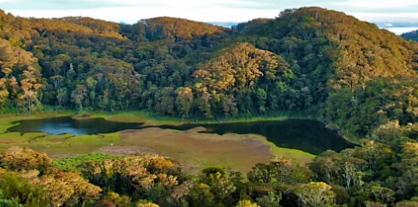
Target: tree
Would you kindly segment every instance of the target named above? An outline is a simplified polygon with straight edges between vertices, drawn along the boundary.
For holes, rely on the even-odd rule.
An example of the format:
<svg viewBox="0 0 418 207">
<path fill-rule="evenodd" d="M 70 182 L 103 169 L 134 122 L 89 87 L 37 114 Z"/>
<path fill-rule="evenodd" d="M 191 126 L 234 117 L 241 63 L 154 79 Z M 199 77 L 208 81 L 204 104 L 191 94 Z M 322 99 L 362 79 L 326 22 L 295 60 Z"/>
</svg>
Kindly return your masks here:
<svg viewBox="0 0 418 207">
<path fill-rule="evenodd" d="M 125 195 L 124 196 L 120 196 L 119 194 L 112 192 L 108 192 L 100 201 L 96 202 L 96 206 L 98 207 L 101 206 L 110 206 L 112 205 L 116 207 L 130 207 L 131 205 L 131 198 Z"/>
<path fill-rule="evenodd" d="M 183 118 L 187 118 L 189 116 L 190 110 L 192 106 L 193 102 L 193 92 L 191 88 L 187 87 L 181 87 L 176 90 L 177 96 L 176 100 L 177 106 Z"/>
<path fill-rule="evenodd" d="M 252 182 L 259 183 L 281 183 L 292 184 L 305 183 L 309 181 L 311 173 L 309 169 L 304 166 L 299 164 L 292 160 L 283 157 L 279 157 L 274 159 L 268 164 L 257 164 L 247 175 L 248 180 Z"/>
<path fill-rule="evenodd" d="M 403 201 L 396 203 L 395 207 L 413 207 L 418 206 L 418 201 Z"/>
<path fill-rule="evenodd" d="M 383 187 L 379 184 L 372 183 L 367 189 L 369 189 L 366 191 L 370 192 L 371 196 L 370 197 L 375 201 L 385 204 L 385 203 L 389 204 L 395 201 L 395 192 L 391 189 L 390 189 Z"/>
<path fill-rule="evenodd" d="M 309 167 L 318 176 L 319 180 L 325 182 L 329 184 L 334 184 L 343 186 L 349 191 L 354 187 L 358 187 L 363 185 L 363 176 L 364 174 L 362 170 L 366 163 L 366 161 L 353 157 L 353 150 L 347 149 L 339 154 L 333 151 L 328 151 L 321 154 L 313 160 Z"/>
<path fill-rule="evenodd" d="M 9 93 L 7 89 L 7 84 L 6 86 L 7 80 L 5 78 L 1 78 L 0 81 L 0 106 L 7 102 L 9 97 Z"/>
<path fill-rule="evenodd" d="M 282 197 L 281 193 L 269 192 L 268 195 L 265 195 L 261 197 L 257 198 L 257 202 L 260 206 L 265 207 L 281 207 L 280 202 L 282 198 Z"/>
<path fill-rule="evenodd" d="M 398 177 L 398 180 L 397 187 L 403 196 L 407 198 L 414 194 L 414 190 L 418 185 L 417 181 L 418 169 L 418 143 L 415 143 L 407 142 L 403 144 L 403 150 L 401 156 L 402 159 L 398 165 L 398 170 L 401 172 L 402 176 Z"/>
<path fill-rule="evenodd" d="M 298 186 L 294 191 L 293 193 L 297 196 L 298 200 L 298 205 L 302 207 L 324 207 L 331 206 L 335 205 L 335 193 L 331 191 L 331 186 L 321 182 L 311 182 L 311 183 Z"/>
<path fill-rule="evenodd" d="M 237 207 L 261 207 L 255 203 L 250 202 L 252 201 L 246 200 L 242 200 L 241 202 L 240 200 L 236 206 Z"/>
<path fill-rule="evenodd" d="M 191 189 L 189 196 L 191 206 L 195 206 L 208 207 L 214 206 L 214 196 L 210 189 L 210 186 L 209 186 L 205 184 L 201 183 L 196 185 Z"/>
<path fill-rule="evenodd" d="M 211 192 L 214 196 L 215 197 L 214 201 L 217 203 L 222 203 L 227 206 L 231 206 L 234 202 L 232 195 L 237 189 L 237 188 L 234 184 L 230 179 L 229 174 L 224 171 L 215 170 L 211 173 L 211 168 L 204 170 L 204 173 L 200 180 L 201 180 L 201 182 L 210 186 L 210 190 Z"/>
<path fill-rule="evenodd" d="M 57 90 L 57 94 L 56 96 L 59 106 L 61 106 L 66 105 L 66 104 L 68 101 L 68 93 L 66 88 L 61 88 Z"/>
<path fill-rule="evenodd" d="M 266 112 L 266 108 L 265 107 L 267 98 L 267 94 L 265 90 L 261 88 L 258 88 L 256 92 L 256 96 L 258 105 L 258 109 L 260 113 L 264 113 Z"/>
<path fill-rule="evenodd" d="M 19 177 L 13 173 L 8 173 L 0 175 L 0 205 L 7 207 L 17 207 L 26 206 L 31 207 L 44 206 L 48 206 L 50 197 L 49 197 L 48 193 L 36 185 L 32 185 L 29 180 Z"/>
<path fill-rule="evenodd" d="M 85 97 L 87 94 L 87 88 L 83 85 L 77 85 L 75 90 L 72 91 L 71 96 L 72 99 L 74 103 L 78 105 L 80 111 L 84 110 L 83 109 L 83 101 Z"/>
<path fill-rule="evenodd" d="M 46 169 L 51 163 L 51 159 L 44 153 L 39 153 L 27 148 L 15 147 L 10 147 L 0 154 L 0 167 L 8 169 L 17 171 L 24 170 L 34 170 L 32 169 L 42 170 Z"/>
<path fill-rule="evenodd" d="M 356 148 L 353 153 L 354 157 L 367 161 L 367 165 L 369 166 L 369 173 L 373 176 L 378 176 L 379 172 L 386 168 L 392 163 L 395 161 L 395 152 L 393 152 L 390 146 L 379 143 L 374 142 L 376 141 L 365 140 L 364 146 L 360 148 Z M 382 176 L 384 175 L 379 175 Z"/>
<path fill-rule="evenodd" d="M 151 202 L 145 201 L 141 201 L 139 202 L 134 206 L 137 207 L 158 207 L 160 206 Z"/>
<path fill-rule="evenodd" d="M 21 94 L 20 98 L 22 101 L 25 100 L 23 104 L 23 105 L 27 107 L 27 111 L 31 111 L 33 106 L 33 103 L 38 103 L 37 95 L 37 91 L 43 86 L 40 84 L 38 84 L 34 74 L 34 71 L 25 71 L 24 70 L 23 75 L 25 78 L 20 81 L 21 89 L 23 90 L 23 94 Z"/>
<path fill-rule="evenodd" d="M 75 206 L 79 205 L 83 206 L 90 201 L 98 199 L 102 190 L 101 188 L 92 184 L 87 180 L 83 178 L 78 174 L 70 172 L 63 172 L 57 169 L 50 169 L 45 172 L 45 175 L 33 182 L 40 185 L 46 190 L 47 190 L 51 197 L 51 204 L 54 206 L 61 206 L 65 203 L 66 205 Z"/>
</svg>

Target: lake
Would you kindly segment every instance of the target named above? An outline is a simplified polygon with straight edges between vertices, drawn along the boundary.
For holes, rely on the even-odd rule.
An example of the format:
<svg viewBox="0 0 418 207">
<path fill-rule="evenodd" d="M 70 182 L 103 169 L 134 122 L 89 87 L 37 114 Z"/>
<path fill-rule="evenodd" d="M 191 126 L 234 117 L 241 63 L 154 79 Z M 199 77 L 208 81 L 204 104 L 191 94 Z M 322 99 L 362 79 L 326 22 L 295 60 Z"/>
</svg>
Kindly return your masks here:
<svg viewBox="0 0 418 207">
<path fill-rule="evenodd" d="M 247 134 L 255 134 L 264 136 L 271 142 L 280 147 L 295 149 L 297 149 L 317 155 L 329 149 L 339 152 L 340 151 L 347 148 L 352 148 L 356 145 L 346 140 L 333 130 L 328 129 L 323 123 L 315 120 L 299 119 L 287 119 L 289 120 L 273 121 L 261 121 L 255 122 L 233 123 L 211 124 L 186 124 L 178 126 L 161 126 L 161 128 L 166 129 L 186 130 L 200 126 L 204 127 L 208 130 L 203 133 L 216 133 L 221 135 L 226 133 Z"/>
<path fill-rule="evenodd" d="M 302 150 L 316 155 L 329 149 L 334 150 L 338 152 L 344 149 L 354 147 L 355 145 L 347 141 L 336 133 L 336 132 L 325 127 L 323 123 L 313 120 L 293 119 L 278 121 L 265 121 L 241 123 L 198 124 L 185 124 L 177 126 L 165 125 L 159 127 L 165 129 L 186 130 L 201 126 L 205 127 L 208 130 L 201 133 L 212 133 L 223 134 L 227 133 L 248 134 L 255 134 L 265 136 L 270 141 L 280 147 Z M 75 135 L 109 133 L 115 132 L 128 129 L 136 129 L 145 128 L 142 124 L 134 123 L 111 122 L 100 118 L 95 119 L 77 120 L 67 117 L 58 117 L 56 118 L 41 119 L 18 121 L 19 125 L 13 127 L 8 130 L 10 132 L 20 132 L 24 133 L 31 132 L 45 132 L 51 134 L 56 134 L 71 133 Z"/>
</svg>

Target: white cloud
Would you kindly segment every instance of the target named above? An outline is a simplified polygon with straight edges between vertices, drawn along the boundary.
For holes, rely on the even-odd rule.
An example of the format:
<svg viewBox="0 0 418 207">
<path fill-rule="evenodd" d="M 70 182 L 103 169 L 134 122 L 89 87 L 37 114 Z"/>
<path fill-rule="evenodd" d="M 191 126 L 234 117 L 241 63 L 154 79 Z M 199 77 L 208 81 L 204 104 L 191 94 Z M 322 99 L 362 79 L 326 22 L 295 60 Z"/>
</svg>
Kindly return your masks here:
<svg viewBox="0 0 418 207">
<path fill-rule="evenodd" d="M 399 35 L 402 34 L 409 32 L 418 30 L 418 27 L 393 27 L 391 28 L 385 28 L 388 30 L 394 33 Z"/>
<path fill-rule="evenodd" d="M 165 16 L 185 18 L 197 21 L 210 22 L 245 22 L 255 18 L 275 18 L 284 8 L 291 8 L 302 3 L 300 0 L 294 0 L 290 1 L 284 0 L 273 7 L 268 5 L 268 0 L 175 0 L 88 0 L 0 0 L 0 3 L 5 1 L 22 2 L 31 2 L 27 4 L 21 4 L 28 6 L 24 9 L 19 8 L 11 9 L 7 9 L 7 3 L 3 4 L 6 11 L 18 16 L 44 18 L 71 16 L 84 16 L 118 22 L 134 23 L 141 19 L 151 18 L 161 16 Z M 418 0 L 345 0 L 325 0 L 312 2 L 312 6 L 319 4 L 324 7 L 341 10 L 362 20 L 372 22 L 414 22 L 418 23 L 418 12 L 393 12 L 389 13 L 381 12 L 372 9 L 379 8 L 386 11 L 390 8 L 409 7 L 418 6 Z M 38 1 L 49 2 L 60 2 L 73 3 L 70 5 L 80 5 L 73 8 L 85 8 L 82 3 L 95 2 L 99 5 L 109 5 L 107 7 L 88 9 L 73 9 L 69 10 L 55 9 L 52 5 L 50 8 L 41 10 L 31 9 L 31 5 Z M 303 4 L 307 6 L 310 1 L 304 0 Z M 121 6 L 110 7 L 114 4 Z M 375 12 L 368 12 L 372 10 Z"/>
<path fill-rule="evenodd" d="M 416 0 L 395 0 L 397 1 L 391 0 L 347 0 L 349 1 L 341 2 L 332 2 L 331 4 L 343 6 L 347 6 L 356 8 L 367 9 L 382 9 L 401 8 L 407 8 L 413 6 L 418 6 L 418 1 Z"/>
<path fill-rule="evenodd" d="M 374 22 L 417 22 L 418 24 L 418 13 L 411 13 L 407 12 L 401 13 L 377 13 L 357 12 L 349 12 L 346 14 L 349 14 L 358 18 L 365 21 Z"/>
<path fill-rule="evenodd" d="M 96 1 L 102 2 L 106 2 L 119 4 L 132 5 L 157 5 L 166 7 L 170 7 L 174 6 L 176 7 L 180 7 L 189 6 L 187 7 L 204 6 L 222 5 L 226 4 L 237 5 L 237 6 L 242 5 L 258 5 L 262 3 L 238 0 L 175 0 L 177 1 L 169 0 L 151 0 L 153 1 L 145 0 L 102 0 L 104 1 L 98 0 L 90 0 L 88 1 L 98 2 Z"/>
<path fill-rule="evenodd" d="M 273 10 L 269 10 L 245 8 L 221 7 L 211 6 L 203 7 L 195 7 L 191 8 L 185 7 L 170 7 L 150 6 L 134 6 L 126 7 L 104 8 L 91 9 L 69 10 L 6 10 L 6 12 L 11 12 L 12 14 L 24 17 L 30 17 L 45 18 L 71 16 L 86 16 L 111 21 L 131 23 L 134 23 L 141 19 L 163 16 L 185 18 L 198 21 L 211 22 L 245 22 L 255 18 L 274 18 L 280 13 L 281 9 Z M 357 12 L 348 12 L 348 14 L 352 15 L 362 20 L 372 22 L 418 22 L 418 13 L 379 13 Z M 189 0 L 180 0 L 184 3 Z"/>
</svg>

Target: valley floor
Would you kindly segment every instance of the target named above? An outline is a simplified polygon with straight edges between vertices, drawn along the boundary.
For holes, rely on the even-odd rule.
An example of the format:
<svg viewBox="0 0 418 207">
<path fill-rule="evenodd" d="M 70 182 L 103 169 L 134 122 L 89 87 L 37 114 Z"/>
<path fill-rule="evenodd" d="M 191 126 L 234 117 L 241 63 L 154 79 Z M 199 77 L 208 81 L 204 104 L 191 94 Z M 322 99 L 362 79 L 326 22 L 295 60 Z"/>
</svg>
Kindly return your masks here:
<svg viewBox="0 0 418 207">
<path fill-rule="evenodd" d="M 99 153 L 115 155 L 126 155 L 142 153 L 155 153 L 176 160 L 188 171 L 194 172 L 207 167 L 226 167 L 246 173 L 257 163 L 268 163 L 272 157 L 279 156 L 289 157 L 301 162 L 309 162 L 314 156 L 308 153 L 293 149 L 279 148 L 264 137 L 256 135 L 246 135 L 228 134 L 224 135 L 197 133 L 205 128 L 200 127 L 186 131 L 181 131 L 162 129 L 156 127 L 134 130 L 125 130 L 120 132 L 105 134 L 73 136 L 72 134 L 54 135 L 39 132 L 31 133 L 6 132 L 9 127 L 14 126 L 13 122 L 20 120 L 43 118 L 58 116 L 69 116 L 69 113 L 61 113 L 57 114 L 43 114 L 28 116 L 0 116 L 0 152 L 12 146 L 28 147 L 37 151 L 46 153 L 51 157 L 58 159 L 91 153 Z M 161 124 L 180 124 L 181 122 L 174 119 L 151 119 L 145 115 L 128 113 L 111 115 L 101 114 L 93 114 L 90 118 L 104 118 L 110 121 L 116 121 L 145 123 L 149 126 L 157 126 Z"/>
</svg>

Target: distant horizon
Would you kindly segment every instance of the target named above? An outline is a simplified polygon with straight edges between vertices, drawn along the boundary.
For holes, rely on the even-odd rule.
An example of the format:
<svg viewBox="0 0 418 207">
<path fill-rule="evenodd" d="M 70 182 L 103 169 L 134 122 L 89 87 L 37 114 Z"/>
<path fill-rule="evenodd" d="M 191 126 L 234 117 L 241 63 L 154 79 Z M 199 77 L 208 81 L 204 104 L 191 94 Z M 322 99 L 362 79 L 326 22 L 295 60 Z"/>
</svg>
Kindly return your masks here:
<svg viewBox="0 0 418 207">
<path fill-rule="evenodd" d="M 133 24 L 140 20 L 165 16 L 170 17 L 187 19 L 200 22 L 211 23 L 217 25 L 228 26 L 238 23 L 247 22 L 253 19 L 262 18 L 274 18 L 278 16 L 280 12 L 287 9 L 306 7 L 319 7 L 331 10 L 339 11 L 355 17 L 363 21 L 374 23 L 380 27 L 387 29 L 397 34 L 412 31 L 418 29 L 418 1 L 410 0 L 399 0 L 395 2 L 387 0 L 322 0 L 318 1 L 306 0 L 286 0 L 278 2 L 274 0 L 202 0 L 198 1 L 188 0 L 179 0 L 174 2 L 167 0 L 153 0 L 151 1 L 137 0 L 23 0 L 0 0 L 0 9 L 19 17 L 48 18 L 59 18 L 71 16 L 78 16 L 87 17 L 119 23 Z"/>
<path fill-rule="evenodd" d="M 375 24 L 379 27 L 379 28 L 388 30 L 398 35 L 418 30 L 418 23 L 416 24 L 411 24 L 414 26 L 385 26 L 385 24 L 389 24 L 386 22 L 369 22 Z M 238 24 L 243 23 L 250 21 L 255 19 L 251 19 L 247 21 L 241 22 L 218 22 L 216 21 L 212 22 L 200 21 L 187 18 L 180 17 L 166 16 L 157 16 L 153 17 L 145 18 L 145 19 L 149 19 L 165 17 L 184 19 L 186 19 L 192 21 L 200 22 L 210 24 L 217 26 L 221 26 L 225 27 L 230 28 Z M 5 10 L 3 10 L 7 13 L 9 13 L 15 16 L 25 18 L 41 18 L 50 19 L 57 18 L 74 17 L 91 18 L 99 20 L 106 21 L 119 24 L 125 24 L 132 25 L 144 19 L 138 19 L 137 21 L 131 23 L 125 22 L 120 22 L 109 20 L 103 19 L 87 16 L 73 16 L 51 17 L 42 17 L 24 16 L 16 15 L 12 13 Z M 266 18 L 269 19 L 274 19 L 275 17 L 271 18 Z M 259 18 L 254 18 L 257 19 L 261 19 Z M 402 24 L 406 24 L 404 23 L 399 23 Z M 408 22 L 407 25 L 409 25 Z"/>
<path fill-rule="evenodd" d="M 369 22 L 375 24 L 379 27 L 379 28 L 388 30 L 398 35 L 402 35 L 402 34 L 414 31 L 418 31 L 418 23 L 416 24 L 411 24 L 417 26 L 390 26 L 384 25 L 388 23 L 386 22 Z M 51 17 L 35 17 L 29 16 L 25 17 L 25 16 L 16 15 L 6 10 L 3 10 L 7 13 L 9 13 L 13 15 L 13 16 L 25 18 L 39 18 L 52 19 L 57 18 L 74 17 L 91 18 L 99 20 L 106 21 L 119 24 L 125 24 L 132 25 L 144 19 L 139 19 L 135 22 L 130 23 L 126 22 L 120 22 L 109 20 L 103 19 L 87 16 L 73 16 Z M 192 21 L 200 22 L 210 24 L 217 26 L 221 26 L 225 27 L 230 28 L 238 24 L 247 22 L 253 20 L 253 19 L 247 21 L 241 22 L 211 22 L 199 21 L 191 19 L 179 17 L 165 16 L 157 16 L 153 17 L 145 18 L 148 19 L 166 17 L 174 18 L 185 19 Z M 266 18 L 269 19 L 275 19 L 273 18 Z M 397 23 L 400 24 L 406 24 L 404 23 Z M 407 25 L 411 25 L 409 24 L 407 23 Z M 258 19 L 260 18 L 255 18 Z"/>
</svg>

